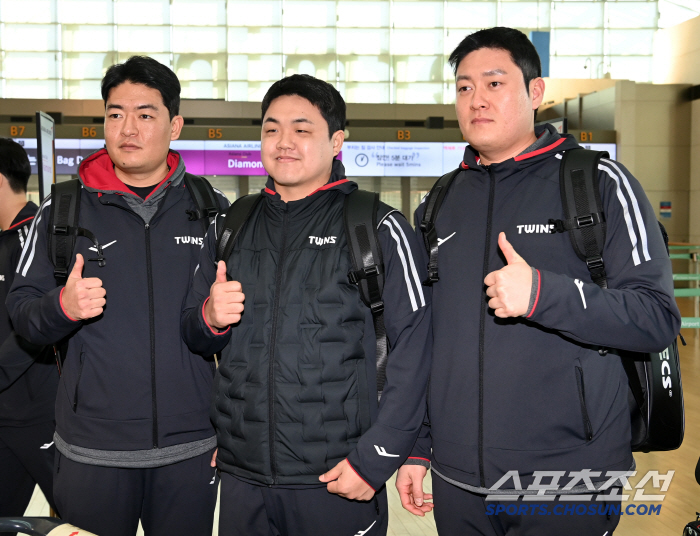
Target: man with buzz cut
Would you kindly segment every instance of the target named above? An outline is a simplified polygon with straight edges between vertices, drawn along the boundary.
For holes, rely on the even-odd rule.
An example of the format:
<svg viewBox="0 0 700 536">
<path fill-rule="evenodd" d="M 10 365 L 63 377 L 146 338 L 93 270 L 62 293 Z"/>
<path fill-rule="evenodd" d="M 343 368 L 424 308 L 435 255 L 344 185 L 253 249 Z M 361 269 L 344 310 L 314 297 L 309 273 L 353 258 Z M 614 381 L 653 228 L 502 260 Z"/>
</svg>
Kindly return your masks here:
<svg viewBox="0 0 700 536">
<path fill-rule="evenodd" d="M 439 279 L 433 278 L 433 355 L 429 401 L 430 427 L 423 430 L 411 456 L 430 460 L 437 530 L 440 535 L 612 535 L 620 517 L 604 506 L 616 498 L 601 490 L 612 472 L 620 474 L 633 468 L 627 376 L 615 349 L 660 353 L 672 343 L 681 325 L 674 297 L 670 261 L 654 211 L 638 182 L 621 163 L 603 157 L 597 166 L 600 199 L 607 227 L 602 259 L 607 275 L 607 289 L 598 285 L 600 271 L 593 274 L 575 252 L 567 232 L 550 233 L 549 220 L 565 220 L 559 177 L 562 156 L 581 149 L 571 135 L 560 135 L 551 125 L 535 126 L 535 114 L 545 90 L 537 51 L 524 34 L 514 29 L 501 27 L 482 30 L 466 37 L 449 56 L 456 78 L 456 114 L 467 145 L 459 170 L 448 187 L 434 223 L 439 250 Z M 418 516 L 432 510 L 421 487 L 427 468 L 410 459 L 400 470 L 396 481 L 404 507 Z M 489 494 L 517 498 L 521 489 L 540 496 L 511 501 L 486 499 Z M 571 508 L 583 506 L 601 506 L 594 515 L 572 515 Z M 431 195 L 417 208 L 416 221 L 435 206 Z M 532 512 L 533 503 L 544 509 Z M 586 479 L 574 481 L 577 473 Z"/>
<path fill-rule="evenodd" d="M 430 298 L 420 284 L 425 275 L 414 259 L 419 244 L 404 216 L 380 202 L 374 224 L 383 259 L 383 315 L 389 351 L 380 403 L 378 399 L 377 336 L 370 308 L 363 303 L 358 286 L 348 281 L 353 265 L 344 223 L 344 206 L 358 186 L 347 178 L 339 156 L 344 140 L 346 104 L 334 86 L 307 75 L 292 75 L 273 84 L 262 101 L 261 157 L 270 179 L 242 228 L 229 257 L 216 263 L 217 235 L 228 219 L 221 214 L 205 239 L 198 269 L 183 312 L 183 336 L 195 353 L 221 352 L 221 362 L 216 376 L 211 414 L 217 430 L 218 448 L 217 463 L 222 473 L 220 533 L 228 536 L 307 535 L 384 535 L 387 530 L 386 482 L 410 453 L 425 415 L 424 400 L 429 366 Z M 244 198 L 228 209 L 235 214 Z"/>
<path fill-rule="evenodd" d="M 101 83 L 105 109 L 105 147 L 84 159 L 79 166 L 80 191 L 77 224 L 66 231 L 77 238 L 64 278 L 47 251 L 59 250 L 52 222 L 52 209 L 67 210 L 65 194 L 44 201 L 27 237 L 7 303 L 17 333 L 36 344 L 56 344 L 62 351 L 62 371 L 56 404 L 54 487 L 57 508 L 65 521 L 101 536 L 135 536 L 140 520 L 146 535 L 211 535 L 219 479 L 209 464 L 217 443 L 207 412 L 215 367 L 212 359 L 193 354 L 180 337 L 180 308 L 190 285 L 199 254 L 199 240 L 184 240 L 180 237 L 203 237 L 209 220 L 197 221 L 197 208 L 180 154 L 169 150 L 170 141 L 179 138 L 184 119 L 179 115 L 180 85 L 173 71 L 151 58 L 137 56 L 109 68 Z M 221 209 L 229 205 L 223 196 L 217 197 Z"/>
</svg>

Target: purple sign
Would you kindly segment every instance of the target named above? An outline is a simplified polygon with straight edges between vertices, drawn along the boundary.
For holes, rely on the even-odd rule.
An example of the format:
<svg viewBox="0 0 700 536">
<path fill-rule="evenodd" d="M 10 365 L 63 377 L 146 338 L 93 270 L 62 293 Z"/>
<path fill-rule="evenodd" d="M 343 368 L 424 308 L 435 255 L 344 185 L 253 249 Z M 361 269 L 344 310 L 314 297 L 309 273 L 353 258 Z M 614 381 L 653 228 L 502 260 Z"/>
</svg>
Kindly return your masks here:
<svg viewBox="0 0 700 536">
<path fill-rule="evenodd" d="M 268 175 L 261 162 L 260 141 L 175 140 L 171 144 L 171 148 L 179 153 L 182 157 L 188 172 L 197 175 L 236 175 L 263 176 Z M 68 175 L 77 174 L 80 162 L 91 153 L 104 146 L 104 140 L 56 139 L 55 144 L 56 165 L 57 175 Z M 25 149 L 29 157 L 33 174 L 37 174 L 36 139 L 16 139 Z M 337 158 L 342 160 L 342 152 Z"/>
<path fill-rule="evenodd" d="M 250 150 L 233 150 L 229 151 L 212 150 L 204 152 L 205 167 L 206 175 L 268 175 L 263 166 L 261 159 L 260 151 Z"/>
<path fill-rule="evenodd" d="M 263 175 L 267 174 L 262 164 L 259 151 L 240 151 L 200 150 L 182 149 L 178 151 L 182 157 L 188 172 L 197 175 Z"/>
<path fill-rule="evenodd" d="M 201 175 L 254 175 L 263 176 L 267 174 L 263 166 L 260 155 L 260 141 L 196 141 L 178 140 L 171 143 L 171 148 L 179 152 L 182 156 L 187 169 L 191 173 Z"/>
</svg>

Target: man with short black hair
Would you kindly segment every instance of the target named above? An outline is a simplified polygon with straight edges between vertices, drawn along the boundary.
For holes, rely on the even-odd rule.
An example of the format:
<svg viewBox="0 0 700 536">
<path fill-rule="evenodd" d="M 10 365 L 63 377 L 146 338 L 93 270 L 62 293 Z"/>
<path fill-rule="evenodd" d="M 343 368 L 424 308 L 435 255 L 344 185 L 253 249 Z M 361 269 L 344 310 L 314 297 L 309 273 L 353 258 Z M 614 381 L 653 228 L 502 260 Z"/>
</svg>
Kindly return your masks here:
<svg viewBox="0 0 700 536">
<path fill-rule="evenodd" d="M 27 185 L 31 170 L 29 159 L 23 147 L 11 139 L 0 138 L 0 476 L 0 517 L 24 515 L 37 483 L 50 504 L 54 508 L 52 467 L 55 450 L 53 445 L 54 421 L 54 407 L 58 382 L 58 373 L 51 349 L 31 344 L 15 332 L 5 305 L 5 299 L 14 279 L 15 269 L 38 207 L 33 202 L 27 202 Z"/>
<path fill-rule="evenodd" d="M 385 482 L 408 456 L 422 423 L 429 361 L 430 298 L 419 283 L 425 275 L 413 258 L 419 244 L 403 215 L 381 203 L 367 211 L 378 216 L 361 228 L 376 234 L 383 258 L 384 287 L 381 302 L 387 340 L 375 328 L 370 308 L 362 302 L 359 287 L 348 279 L 353 266 L 343 210 L 358 186 L 346 178 L 343 165 L 337 158 L 344 140 L 345 103 L 334 86 L 307 75 L 292 75 L 273 84 L 262 101 L 261 159 L 270 176 L 262 196 L 243 226 L 230 256 L 216 263 L 217 233 L 227 221 L 223 214 L 216 219 L 216 227 L 206 236 L 199 267 L 182 316 L 183 335 L 193 351 L 205 354 L 222 352 L 211 415 L 217 429 L 218 465 L 222 472 L 220 534 L 229 536 L 387 534 L 387 508 Z M 386 363 L 386 383 L 380 389 L 377 338 L 390 348 Z"/>
<path fill-rule="evenodd" d="M 603 157 L 597 169 L 607 234 L 603 255 L 609 288 L 599 288 L 566 233 L 551 233 L 550 220 L 564 219 L 559 177 L 562 154 L 580 149 L 571 135 L 559 135 L 551 125 L 534 127 L 534 115 L 545 93 L 537 51 L 524 34 L 511 28 L 490 28 L 467 36 L 449 57 L 456 76 L 456 113 L 467 147 L 459 171 L 448 188 L 436 219 L 439 277 L 433 284 L 433 354 L 430 396 L 430 427 L 423 430 L 410 461 L 400 469 L 396 483 L 405 509 L 422 516 L 434 506 L 426 502 L 421 483 L 431 463 L 436 525 L 440 534 L 521 535 L 612 534 L 620 515 L 543 515 L 527 506 L 540 503 L 547 514 L 562 512 L 570 500 L 595 500 L 600 507 L 616 499 L 597 492 L 614 471 L 622 474 L 633 467 L 628 399 L 628 380 L 619 356 L 603 349 L 618 348 L 641 352 L 660 352 L 674 340 L 681 323 L 674 297 L 670 262 L 654 211 L 637 181 L 621 164 Z M 521 492 L 536 496 L 536 502 L 507 502 L 502 496 L 518 496 Z M 416 210 L 419 223 L 433 200 L 430 195 Z M 488 494 L 496 494 L 502 499 L 486 501 Z"/>
<path fill-rule="evenodd" d="M 179 113 L 180 82 L 172 71 L 152 58 L 137 56 L 109 68 L 101 84 L 105 110 L 105 147 L 82 160 L 79 170 L 81 190 L 77 228 L 69 228 L 77 238 L 64 281 L 46 252 L 50 243 L 56 248 L 58 237 L 50 227 L 53 207 L 63 211 L 64 194 L 58 199 L 46 198 L 27 239 L 7 302 L 17 331 L 32 342 L 57 345 L 64 351 L 60 386 L 56 406 L 56 432 L 55 495 L 60 514 L 70 523 L 102 536 L 135 534 L 140 520 L 148 535 L 211 534 L 218 483 L 216 473 L 209 465 L 217 441 L 207 413 L 214 370 L 213 358 L 192 354 L 180 337 L 180 308 L 190 285 L 208 219 L 197 220 L 197 209 L 180 154 L 169 150 L 170 141 L 178 138 L 184 122 Z M 222 194 L 218 197 L 220 209 L 228 205 Z M 89 232 L 99 245 L 85 238 Z M 105 262 L 87 262 L 102 257 Z"/>
</svg>

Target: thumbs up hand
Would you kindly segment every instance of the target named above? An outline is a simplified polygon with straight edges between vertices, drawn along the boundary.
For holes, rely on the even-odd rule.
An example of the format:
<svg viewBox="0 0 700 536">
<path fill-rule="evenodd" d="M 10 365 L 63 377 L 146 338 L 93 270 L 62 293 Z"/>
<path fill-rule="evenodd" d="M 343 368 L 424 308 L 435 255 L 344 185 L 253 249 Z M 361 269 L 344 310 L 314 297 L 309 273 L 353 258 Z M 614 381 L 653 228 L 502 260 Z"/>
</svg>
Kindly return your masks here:
<svg viewBox="0 0 700 536">
<path fill-rule="evenodd" d="M 501 269 L 488 274 L 484 280 L 484 284 L 488 287 L 486 293 L 491 298 L 487 304 L 493 309 L 496 316 L 502 318 L 515 317 L 524 315 L 528 310 L 532 285 L 532 269 L 522 257 L 516 252 L 511 244 L 506 239 L 505 233 L 500 232 L 498 242 L 499 246 L 505 257 L 507 265 Z"/>
<path fill-rule="evenodd" d="M 84 266 L 84 260 L 81 254 L 76 254 L 76 260 L 73 268 L 67 279 L 66 283 L 61 295 L 61 303 L 64 310 L 69 317 L 74 320 L 83 320 L 95 317 L 103 313 L 104 307 L 106 303 L 106 292 L 102 285 L 101 279 L 97 278 L 83 278 L 82 273 Z"/>
<path fill-rule="evenodd" d="M 227 281 L 226 269 L 226 265 L 224 261 L 219 261 L 217 267 L 216 278 L 210 289 L 210 296 L 204 308 L 204 316 L 207 323 L 212 327 L 219 329 L 224 329 L 231 325 L 239 322 L 244 308 L 244 304 L 245 296 L 242 291 L 242 287 L 240 283 L 236 281 Z"/>
</svg>

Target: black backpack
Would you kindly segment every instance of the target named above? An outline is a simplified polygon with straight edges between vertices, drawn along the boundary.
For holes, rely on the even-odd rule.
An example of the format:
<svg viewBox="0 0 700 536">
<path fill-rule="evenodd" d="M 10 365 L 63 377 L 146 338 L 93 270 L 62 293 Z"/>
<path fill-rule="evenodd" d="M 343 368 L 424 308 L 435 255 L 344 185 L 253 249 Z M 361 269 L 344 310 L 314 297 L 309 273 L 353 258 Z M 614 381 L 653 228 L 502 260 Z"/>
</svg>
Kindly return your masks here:
<svg viewBox="0 0 700 536">
<path fill-rule="evenodd" d="M 49 228 L 48 253 L 54 267 L 54 276 L 58 286 L 65 285 L 68 275 L 68 267 L 72 260 L 76 240 L 78 236 L 83 236 L 92 241 L 97 252 L 97 257 L 85 260 L 98 262 L 99 267 L 105 266 L 106 260 L 98 240 L 92 232 L 78 226 L 82 185 L 78 179 L 72 179 L 64 182 L 52 184 L 51 189 L 50 227 Z M 219 209 L 215 193 L 209 182 L 205 178 L 185 173 L 184 181 L 196 206 L 195 211 L 186 211 L 190 221 L 201 220 L 205 232 Z"/>
<path fill-rule="evenodd" d="M 350 282 L 358 286 L 363 303 L 370 308 L 374 325 L 376 342 L 377 397 L 381 398 L 386 378 L 386 369 L 388 354 L 388 345 L 383 315 L 384 307 L 382 296 L 384 281 L 384 268 L 382 254 L 377 231 L 378 216 L 380 221 L 396 210 L 379 201 L 379 194 L 361 190 L 355 190 L 345 197 L 343 216 L 353 267 L 347 276 Z M 251 194 L 240 198 L 233 203 L 226 212 L 224 223 L 217 231 L 217 240 L 215 262 L 226 261 L 230 256 L 236 240 L 246 222 L 262 199 L 262 194 Z"/>
<path fill-rule="evenodd" d="M 647 452 L 679 449 L 684 434 L 684 408 L 677 341 L 675 339 L 668 348 L 660 353 L 640 353 L 618 350 L 613 351 L 619 354 L 629 382 L 628 402 L 632 427 L 631 450 Z M 564 152 L 560 169 L 560 189 L 565 215 L 565 220 L 549 220 L 554 232 L 569 232 L 575 252 L 586 264 L 594 282 L 602 288 L 607 288 L 607 281 L 602 253 L 605 242 L 606 226 L 599 193 L 598 164 L 601 157 L 607 157 L 608 153 L 577 149 Z M 438 243 L 435 223 L 439 209 L 453 180 L 462 169 L 458 168 L 440 178 L 431 190 L 420 226 L 429 257 L 427 286 L 439 282 L 438 265 Z M 659 223 L 665 241 L 668 246 L 668 237 L 663 226 Z M 604 356 L 609 350 L 601 348 L 599 352 Z"/>
</svg>

